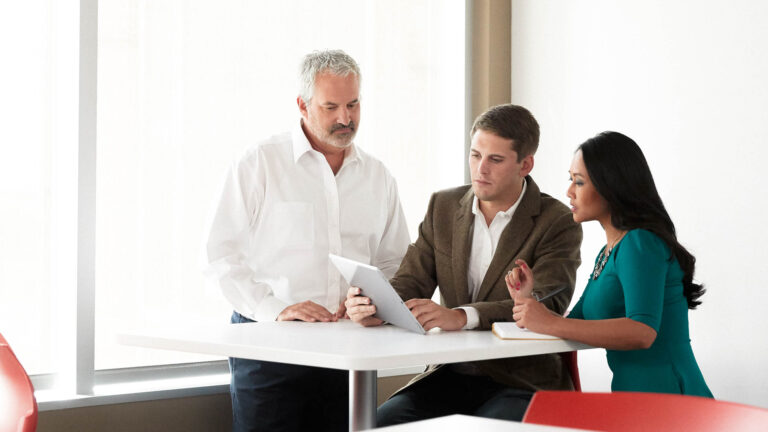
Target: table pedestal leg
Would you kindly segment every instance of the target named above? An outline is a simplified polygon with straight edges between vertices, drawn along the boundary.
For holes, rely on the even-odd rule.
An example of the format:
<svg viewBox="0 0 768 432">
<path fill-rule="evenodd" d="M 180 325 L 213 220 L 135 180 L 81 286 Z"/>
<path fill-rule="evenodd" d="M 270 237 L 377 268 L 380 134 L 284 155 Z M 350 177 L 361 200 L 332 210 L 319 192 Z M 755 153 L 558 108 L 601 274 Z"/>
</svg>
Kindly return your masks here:
<svg viewBox="0 0 768 432">
<path fill-rule="evenodd" d="M 349 375 L 349 431 L 357 431 L 367 429 L 373 429 L 376 425 L 377 379 L 377 370 L 362 371 L 350 370 Z"/>
</svg>

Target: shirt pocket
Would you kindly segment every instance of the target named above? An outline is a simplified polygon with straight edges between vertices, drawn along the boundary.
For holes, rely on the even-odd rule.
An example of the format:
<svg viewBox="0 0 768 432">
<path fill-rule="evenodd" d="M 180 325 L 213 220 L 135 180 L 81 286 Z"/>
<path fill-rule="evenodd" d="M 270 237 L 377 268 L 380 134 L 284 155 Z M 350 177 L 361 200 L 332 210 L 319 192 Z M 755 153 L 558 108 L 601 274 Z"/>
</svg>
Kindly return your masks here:
<svg viewBox="0 0 768 432">
<path fill-rule="evenodd" d="M 308 249 L 314 246 L 314 240 L 315 236 L 314 227 L 315 222 L 313 204 L 304 202 L 279 202 L 275 204 L 273 213 L 272 224 L 273 230 L 272 234 L 278 248 L 283 249 Z"/>
</svg>

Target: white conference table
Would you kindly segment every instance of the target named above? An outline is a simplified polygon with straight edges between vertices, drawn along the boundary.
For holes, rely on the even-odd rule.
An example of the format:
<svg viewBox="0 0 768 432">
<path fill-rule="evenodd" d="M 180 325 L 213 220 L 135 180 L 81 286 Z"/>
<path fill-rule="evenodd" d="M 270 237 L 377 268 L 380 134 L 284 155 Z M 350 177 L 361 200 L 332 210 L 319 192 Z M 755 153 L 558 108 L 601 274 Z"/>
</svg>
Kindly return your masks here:
<svg viewBox="0 0 768 432">
<path fill-rule="evenodd" d="M 184 324 L 177 327 L 155 328 L 118 334 L 118 342 L 128 345 L 250 359 L 335 369 L 348 370 L 350 378 L 349 428 L 355 431 L 375 427 L 376 401 L 377 370 L 432 364 L 450 363 L 532 355 L 593 348 L 577 342 L 562 340 L 501 340 L 488 331 L 459 331 L 451 332 L 434 330 L 425 335 L 416 334 L 390 325 L 366 328 L 346 319 L 335 323 L 273 322 L 209 325 Z"/>
</svg>

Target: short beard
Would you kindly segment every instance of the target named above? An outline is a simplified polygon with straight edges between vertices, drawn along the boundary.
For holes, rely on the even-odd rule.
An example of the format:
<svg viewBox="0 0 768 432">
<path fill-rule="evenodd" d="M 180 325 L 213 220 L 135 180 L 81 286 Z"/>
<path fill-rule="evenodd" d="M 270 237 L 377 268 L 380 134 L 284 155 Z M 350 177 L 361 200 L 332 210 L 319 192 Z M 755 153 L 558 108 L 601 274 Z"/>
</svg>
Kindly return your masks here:
<svg viewBox="0 0 768 432">
<path fill-rule="evenodd" d="M 350 121 L 349 125 L 335 124 L 323 137 L 326 143 L 336 148 L 345 149 L 350 147 L 356 134 L 356 126 L 354 121 Z M 334 135 L 335 130 L 346 128 L 350 128 L 352 132 L 341 135 Z"/>
</svg>

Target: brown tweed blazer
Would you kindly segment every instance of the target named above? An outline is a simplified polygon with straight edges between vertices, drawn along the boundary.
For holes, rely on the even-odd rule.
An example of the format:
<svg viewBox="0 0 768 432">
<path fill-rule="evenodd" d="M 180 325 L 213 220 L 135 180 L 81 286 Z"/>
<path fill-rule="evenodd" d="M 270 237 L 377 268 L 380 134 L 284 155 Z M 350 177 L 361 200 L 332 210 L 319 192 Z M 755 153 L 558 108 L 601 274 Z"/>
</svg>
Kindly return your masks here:
<svg viewBox="0 0 768 432">
<path fill-rule="evenodd" d="M 569 288 L 543 302 L 548 308 L 561 314 L 565 312 L 573 295 L 576 271 L 580 263 L 581 226 L 573 221 L 571 213 L 565 205 L 541 191 L 529 175 L 525 193 L 509 224 L 502 233 L 495 253 L 479 290 L 477 301 L 472 304 L 468 288 L 467 274 L 474 220 L 472 209 L 474 195 L 469 185 L 438 192 L 431 197 L 426 215 L 419 228 L 419 237 L 409 248 L 396 275 L 390 282 L 404 300 L 415 298 L 431 298 L 437 286 L 445 307 L 471 306 L 477 309 L 480 319 L 480 330 L 489 330 L 494 321 L 512 321 L 514 303 L 507 290 L 504 277 L 515 265 L 515 259 L 524 259 L 533 269 L 535 276 L 535 292 L 544 295 L 564 285 Z M 483 373 L 497 381 L 514 388 L 534 391 L 540 389 L 573 389 L 570 376 L 557 354 L 499 359 L 472 363 Z M 409 385 L 426 377 L 443 365 L 430 365 L 425 372 L 413 379 Z"/>
</svg>

